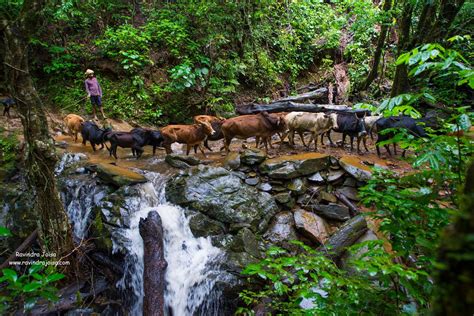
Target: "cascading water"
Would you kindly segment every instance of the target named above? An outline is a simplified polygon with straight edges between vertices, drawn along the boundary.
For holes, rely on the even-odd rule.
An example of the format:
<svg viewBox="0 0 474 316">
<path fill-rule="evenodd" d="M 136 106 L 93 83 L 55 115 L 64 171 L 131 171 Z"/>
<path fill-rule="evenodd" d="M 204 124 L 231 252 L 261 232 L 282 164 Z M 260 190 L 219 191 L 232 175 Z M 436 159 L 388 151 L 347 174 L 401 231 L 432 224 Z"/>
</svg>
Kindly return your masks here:
<svg viewBox="0 0 474 316">
<path fill-rule="evenodd" d="M 146 199 L 147 203 L 141 203 L 141 209 L 132 214 L 129 223 L 129 228 L 121 231 L 121 237 L 115 239 L 114 250 L 119 251 L 128 250 L 125 260 L 126 266 L 124 276 L 117 284 L 122 290 L 131 289 L 134 295 L 130 302 L 131 307 L 130 312 L 134 315 L 141 315 L 143 298 L 143 241 L 139 233 L 139 222 L 141 218 L 146 218 L 149 212 L 157 211 L 161 218 L 164 231 L 164 246 L 165 258 L 168 264 L 166 272 L 165 310 L 168 314 L 171 310 L 173 315 L 219 315 L 218 291 L 215 287 L 216 282 L 230 279 L 220 268 L 219 260 L 223 258 L 223 252 L 212 245 L 209 238 L 195 238 L 189 227 L 189 221 L 182 208 L 168 204 L 164 200 L 164 191 L 157 192 L 153 189 L 163 187 L 164 178 L 159 176 L 155 173 L 147 173 L 146 176 L 152 181 L 143 185 L 140 191 Z M 156 199 L 149 199 L 150 195 L 155 195 Z"/>
<path fill-rule="evenodd" d="M 176 315 L 220 315 L 220 291 L 215 284 L 221 281 L 230 281 L 231 277 L 220 268 L 220 263 L 224 257 L 223 251 L 211 245 L 210 238 L 195 238 L 189 227 L 189 221 L 182 208 L 166 203 L 164 196 L 164 185 L 167 177 L 155 172 L 144 172 L 149 182 L 111 191 L 109 187 L 87 173 L 84 168 L 78 168 L 69 176 L 62 178 L 63 188 L 62 196 L 76 237 L 81 238 L 86 237 L 94 210 L 102 212 L 106 219 L 112 219 L 115 215 L 111 213 L 112 203 L 109 199 L 112 194 L 124 197 L 120 209 L 120 220 L 110 227 L 113 245 L 113 252 L 124 254 L 124 275 L 116 284 L 123 294 L 124 306 L 129 307 L 129 315 L 142 315 L 143 291 L 143 241 L 139 233 L 139 220 L 146 217 L 150 211 L 157 211 L 161 218 L 164 231 L 164 252 L 168 266 L 166 272 L 165 313 Z M 79 154 L 65 154 L 55 172 L 58 176 L 71 165 L 85 158 Z"/>
</svg>

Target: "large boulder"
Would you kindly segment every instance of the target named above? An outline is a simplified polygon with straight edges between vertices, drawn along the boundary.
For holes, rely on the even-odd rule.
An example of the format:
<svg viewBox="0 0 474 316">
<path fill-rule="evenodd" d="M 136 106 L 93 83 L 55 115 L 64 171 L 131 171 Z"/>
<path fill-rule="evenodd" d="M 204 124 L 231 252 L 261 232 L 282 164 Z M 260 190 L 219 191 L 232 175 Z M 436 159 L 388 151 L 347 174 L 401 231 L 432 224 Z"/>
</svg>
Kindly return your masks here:
<svg viewBox="0 0 474 316">
<path fill-rule="evenodd" d="M 219 167 L 203 166 L 201 165 L 169 179 L 166 186 L 166 198 L 171 202 L 184 207 L 188 207 L 196 211 L 206 214 L 210 218 L 229 225 L 239 225 L 246 224 L 254 231 L 263 231 L 268 225 L 269 220 L 277 212 L 278 208 L 273 198 L 270 194 L 257 190 L 256 188 L 245 184 L 235 173 Z"/>
<path fill-rule="evenodd" d="M 357 157 L 351 156 L 345 156 L 341 158 L 340 157 L 339 163 L 344 170 L 355 178 L 360 181 L 367 181 L 371 179 L 372 175 L 372 173 L 371 168 L 362 163 Z"/>
<path fill-rule="evenodd" d="M 300 233 L 313 242 L 320 244 L 325 244 L 329 237 L 328 229 L 327 224 L 322 218 L 315 214 L 301 209 L 297 209 L 294 214 L 294 218 L 296 227 Z"/>
<path fill-rule="evenodd" d="M 104 183 L 111 184 L 118 187 L 140 183 L 144 183 L 148 181 L 145 176 L 129 169 L 117 166 L 111 164 L 99 163 L 95 168 L 98 176 Z"/>
<path fill-rule="evenodd" d="M 275 215 L 267 231 L 263 237 L 272 243 L 288 248 L 289 243 L 288 242 L 292 240 L 297 240 L 296 232 L 294 227 L 295 225 L 294 218 L 292 213 L 288 211 L 284 212 L 281 212 Z"/>
<path fill-rule="evenodd" d="M 313 174 L 328 167 L 330 160 L 330 156 L 318 153 L 306 153 L 302 154 L 285 156 L 265 160 L 259 167 L 260 171 L 272 178 L 281 179 L 291 179 L 312 174 Z"/>
</svg>

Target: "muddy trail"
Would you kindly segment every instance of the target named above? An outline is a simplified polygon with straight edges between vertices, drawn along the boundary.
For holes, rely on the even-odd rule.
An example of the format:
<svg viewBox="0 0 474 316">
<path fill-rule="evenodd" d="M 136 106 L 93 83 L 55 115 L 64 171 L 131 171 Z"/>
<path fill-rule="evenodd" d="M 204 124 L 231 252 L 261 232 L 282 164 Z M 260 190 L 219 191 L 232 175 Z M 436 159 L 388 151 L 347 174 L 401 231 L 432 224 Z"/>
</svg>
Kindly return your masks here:
<svg viewBox="0 0 474 316">
<path fill-rule="evenodd" d="M 367 169 L 374 166 L 385 168 L 399 173 L 403 173 L 412 170 L 411 166 L 406 159 L 400 156 L 400 149 L 397 156 L 387 156 L 385 150 L 381 147 L 382 157 L 377 157 L 375 146 L 376 135 L 373 141 L 369 136 L 367 140 L 368 153 L 363 148 L 360 153 L 355 149 L 357 140 L 354 140 L 354 150 L 350 151 L 350 143 L 347 138 L 344 148 L 340 146 L 342 142 L 342 134 L 332 132 L 332 139 L 337 145 L 332 147 L 325 136 L 323 145 L 318 140 L 318 148 L 315 152 L 314 143 L 308 148 L 303 145 L 298 135 L 295 135 L 295 147 L 290 146 L 287 138 L 281 143 L 278 135 L 274 135 L 272 140 L 273 148 L 269 148 L 268 153 L 269 158 L 312 152 L 327 154 L 339 159 L 345 157 L 352 163 Z M 73 138 L 66 134 L 63 126 L 62 115 L 49 113 L 48 118 L 50 129 L 60 152 L 85 153 L 91 163 L 112 163 L 121 167 L 132 168 L 161 172 L 168 170 L 171 167 L 164 162 L 166 154 L 163 148 L 158 148 L 154 157 L 152 153 L 152 147 L 146 146 L 140 160 L 133 157 L 130 149 L 118 148 L 117 152 L 118 160 L 110 156 L 108 151 L 105 147 L 100 150 L 93 151 L 89 143 L 84 147 L 80 134 L 78 141 L 74 142 Z M 216 165 L 221 165 L 226 156 L 225 150 L 219 151 L 223 145 L 223 140 L 209 142 L 212 152 L 205 149 L 206 157 L 199 152 L 195 154 L 192 150 L 190 155 L 194 155 L 207 164 Z M 0 123 L 3 128 L 3 133 L 15 133 L 21 141 L 22 126 L 19 117 L 14 114 L 12 118 L 0 117 Z M 109 118 L 104 121 L 95 121 L 100 126 L 107 125 L 116 131 L 129 131 L 135 127 L 124 121 Z M 231 145 L 231 152 L 240 152 L 243 148 L 255 148 L 255 138 L 250 138 L 246 140 L 234 139 Z M 174 143 L 172 147 L 173 153 L 180 154 L 186 154 L 186 146 Z M 309 140 L 309 135 L 305 135 L 305 142 Z M 149 126 L 143 126 L 148 128 L 157 129 L 157 127 Z M 413 152 L 408 151 L 407 156 L 413 155 Z"/>
</svg>

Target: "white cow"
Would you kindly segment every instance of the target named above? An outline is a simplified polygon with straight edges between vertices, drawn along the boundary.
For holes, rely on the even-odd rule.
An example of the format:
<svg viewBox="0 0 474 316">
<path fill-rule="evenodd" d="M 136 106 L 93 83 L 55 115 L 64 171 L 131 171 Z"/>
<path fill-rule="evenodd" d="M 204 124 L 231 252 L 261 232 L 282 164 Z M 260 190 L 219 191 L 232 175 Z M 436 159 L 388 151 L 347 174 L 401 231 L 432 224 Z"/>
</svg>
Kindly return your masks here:
<svg viewBox="0 0 474 316">
<path fill-rule="evenodd" d="M 320 113 L 298 112 L 292 112 L 285 116 L 285 120 L 287 128 L 288 128 L 290 144 L 294 146 L 294 136 L 295 130 L 299 134 L 304 146 L 309 147 L 313 139 L 315 143 L 315 151 L 317 147 L 318 136 L 328 131 L 333 128 L 337 128 L 337 115 L 333 113 L 331 114 Z M 303 133 L 306 131 L 311 132 L 311 137 L 309 143 L 305 145 Z"/>
</svg>

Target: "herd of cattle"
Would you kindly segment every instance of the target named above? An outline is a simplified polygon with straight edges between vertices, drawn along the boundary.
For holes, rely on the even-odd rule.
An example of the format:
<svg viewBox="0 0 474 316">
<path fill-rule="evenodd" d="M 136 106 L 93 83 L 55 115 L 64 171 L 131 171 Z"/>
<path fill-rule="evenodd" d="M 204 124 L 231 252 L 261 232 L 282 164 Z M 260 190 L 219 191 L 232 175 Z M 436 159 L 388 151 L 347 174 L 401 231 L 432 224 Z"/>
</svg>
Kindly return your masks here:
<svg viewBox="0 0 474 316">
<path fill-rule="evenodd" d="M 362 115 L 354 111 L 333 113 L 310 113 L 306 112 L 272 113 L 262 112 L 258 114 L 240 116 L 227 119 L 206 115 L 199 115 L 194 117 L 194 125 L 169 125 L 157 130 L 141 128 L 135 128 L 128 132 L 118 131 L 113 131 L 109 128 L 100 128 L 92 121 L 86 121 L 80 116 L 73 114 L 68 115 L 63 119 L 69 135 L 76 141 L 81 132 L 84 146 L 88 140 L 95 152 L 97 145 L 101 145 L 101 150 L 107 141 L 110 143 L 109 154 L 117 159 L 117 147 L 131 148 L 133 156 L 138 158 L 142 155 L 144 146 L 153 146 L 153 156 L 157 147 L 164 147 L 167 154 L 172 153 L 171 146 L 174 143 L 186 144 L 186 155 L 193 147 L 196 154 L 198 149 L 205 155 L 203 145 L 212 152 L 208 142 L 224 139 L 224 146 L 220 149 L 230 152 L 230 144 L 234 138 L 246 139 L 255 136 L 257 148 L 262 141 L 266 150 L 272 146 L 271 137 L 276 134 L 280 135 L 281 144 L 288 135 L 290 145 L 295 147 L 294 136 L 295 132 L 299 134 L 303 145 L 309 148 L 312 142 L 317 151 L 319 136 L 322 144 L 325 134 L 330 143 L 334 144 L 331 138 L 331 131 L 342 133 L 342 148 L 348 135 L 350 139 L 352 152 L 354 138 L 357 138 L 357 150 L 360 151 L 361 141 L 368 152 L 366 141 L 369 134 L 376 133 L 377 137 L 376 147 L 377 153 L 380 157 L 379 143 L 393 137 L 393 132 L 382 132 L 386 129 L 403 128 L 416 137 L 427 137 L 420 121 L 407 116 L 387 117 Z M 309 132 L 311 136 L 307 144 L 305 143 L 304 134 Z M 392 155 L 388 145 L 384 145 L 389 155 Z M 396 155 L 396 148 L 394 143 L 394 150 Z"/>
</svg>

